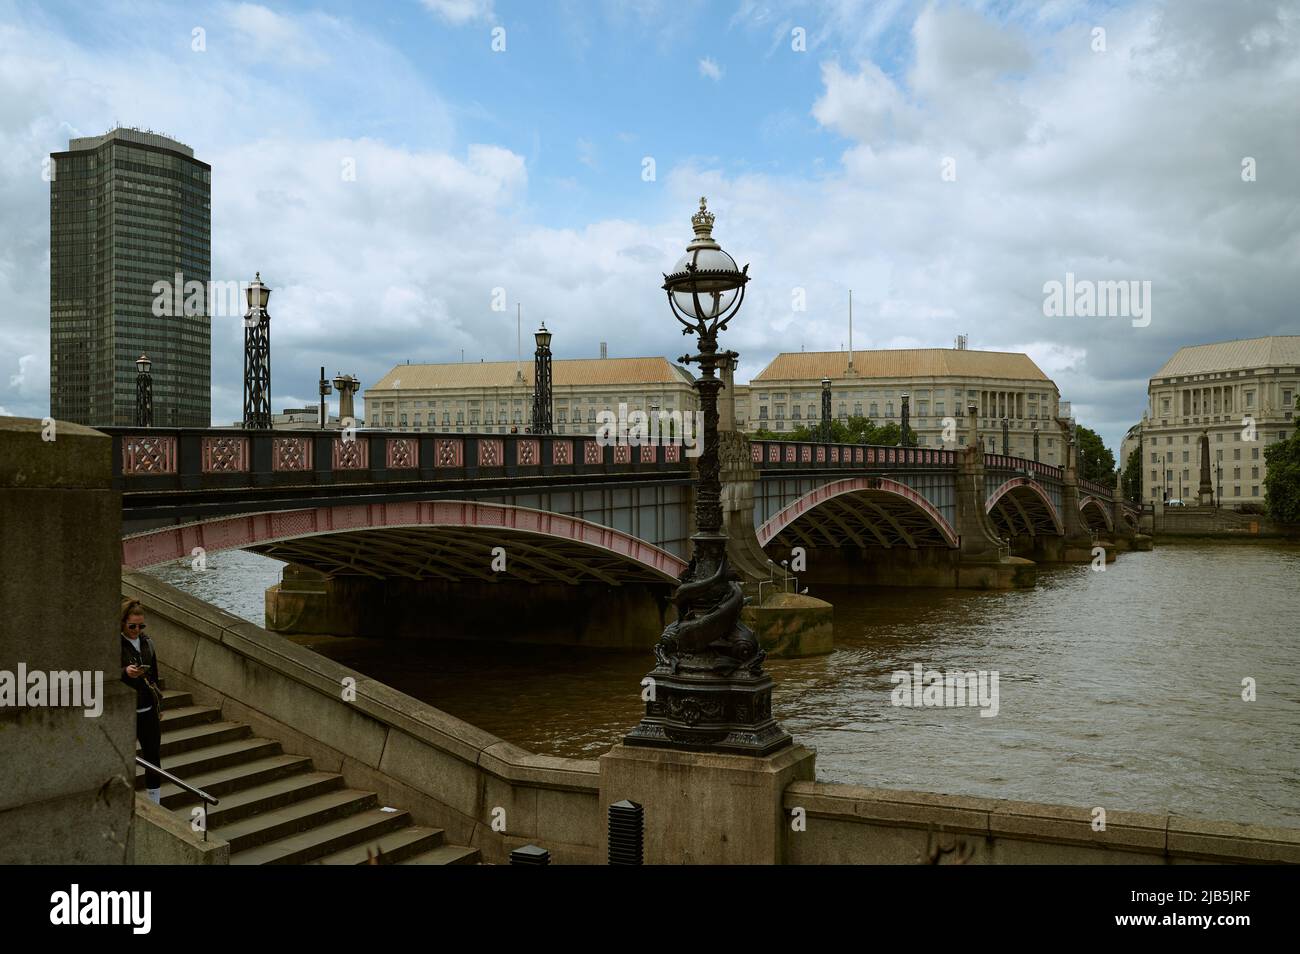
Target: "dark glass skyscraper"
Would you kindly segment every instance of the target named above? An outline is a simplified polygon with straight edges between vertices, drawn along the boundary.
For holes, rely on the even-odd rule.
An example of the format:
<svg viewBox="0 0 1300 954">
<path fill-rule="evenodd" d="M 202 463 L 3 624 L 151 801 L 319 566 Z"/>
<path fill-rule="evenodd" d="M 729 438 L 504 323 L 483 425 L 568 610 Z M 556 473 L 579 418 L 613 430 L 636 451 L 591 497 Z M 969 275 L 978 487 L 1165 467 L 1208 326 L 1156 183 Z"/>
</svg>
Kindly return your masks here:
<svg viewBox="0 0 1300 954">
<path fill-rule="evenodd" d="M 51 414 L 54 418 L 93 426 L 134 423 L 136 359 L 146 352 L 152 361 L 154 426 L 210 426 L 210 315 L 207 292 L 210 275 L 210 166 L 194 158 L 192 148 L 158 134 L 119 128 L 101 136 L 71 139 L 68 151 L 51 155 L 51 323 L 50 364 Z M 172 304 L 183 301 L 185 282 L 201 282 L 200 313 L 187 315 Z M 157 282 L 175 283 L 179 273 L 182 284 L 163 315 L 156 315 Z"/>
</svg>

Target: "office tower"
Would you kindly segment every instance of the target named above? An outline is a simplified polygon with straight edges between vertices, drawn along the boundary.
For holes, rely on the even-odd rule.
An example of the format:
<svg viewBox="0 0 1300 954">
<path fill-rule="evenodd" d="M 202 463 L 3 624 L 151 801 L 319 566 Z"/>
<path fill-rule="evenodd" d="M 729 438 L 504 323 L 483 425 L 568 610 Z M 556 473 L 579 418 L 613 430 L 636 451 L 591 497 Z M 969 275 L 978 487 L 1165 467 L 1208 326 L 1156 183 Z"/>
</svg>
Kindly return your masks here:
<svg viewBox="0 0 1300 954">
<path fill-rule="evenodd" d="M 136 360 L 143 352 L 152 360 L 154 426 L 210 426 L 210 311 L 207 295 L 210 277 L 210 166 L 194 158 L 193 149 L 161 135 L 120 127 L 101 136 L 71 139 L 68 151 L 52 154 L 50 169 L 51 346 L 50 355 L 51 414 L 54 418 L 93 426 L 134 423 Z M 159 302 L 158 282 L 166 282 L 165 301 Z M 171 292 L 179 274 L 182 287 Z M 187 301 L 185 286 L 193 281 Z"/>
</svg>

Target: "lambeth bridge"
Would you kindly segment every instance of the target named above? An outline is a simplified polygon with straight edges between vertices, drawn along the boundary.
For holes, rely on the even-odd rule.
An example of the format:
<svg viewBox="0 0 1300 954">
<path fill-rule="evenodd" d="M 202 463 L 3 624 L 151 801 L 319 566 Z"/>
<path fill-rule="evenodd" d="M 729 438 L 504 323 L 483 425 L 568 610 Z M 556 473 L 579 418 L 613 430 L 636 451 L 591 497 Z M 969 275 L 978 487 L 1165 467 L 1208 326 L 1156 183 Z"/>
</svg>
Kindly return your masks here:
<svg viewBox="0 0 1300 954">
<path fill-rule="evenodd" d="M 376 430 L 277 432 L 219 429 L 103 428 L 113 440 L 114 483 L 123 499 L 123 565 L 135 569 L 238 547 L 286 561 L 283 581 L 267 593 L 267 626 L 285 632 L 346 634 L 427 633 L 432 619 L 450 636 L 518 629 L 521 613 L 537 639 L 642 646 L 662 629 L 672 586 L 687 564 L 694 508 L 692 460 L 675 444 L 609 445 L 581 436 L 417 433 Z M 984 453 L 971 419 L 967 446 L 951 449 L 749 440 L 732 431 L 720 434 L 730 564 L 759 604 L 764 580 L 799 578 L 794 584 L 870 584 L 996 588 L 1033 585 L 1037 563 L 1092 560 L 1139 544 L 1138 511 L 1121 502 L 1114 488 L 1079 479 L 1071 460 L 1064 469 L 1015 457 Z"/>
</svg>

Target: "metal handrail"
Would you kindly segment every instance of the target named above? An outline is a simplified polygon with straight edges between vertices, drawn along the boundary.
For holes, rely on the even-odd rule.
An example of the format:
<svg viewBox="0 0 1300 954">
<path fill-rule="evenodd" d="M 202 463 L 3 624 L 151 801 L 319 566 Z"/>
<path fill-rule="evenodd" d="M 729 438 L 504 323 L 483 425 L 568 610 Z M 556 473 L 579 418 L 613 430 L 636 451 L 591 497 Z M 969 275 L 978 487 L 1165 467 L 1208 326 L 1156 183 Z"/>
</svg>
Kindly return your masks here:
<svg viewBox="0 0 1300 954">
<path fill-rule="evenodd" d="M 209 804 L 215 806 L 219 804 L 219 799 L 188 783 L 162 768 L 146 760 L 140 756 L 136 756 L 135 761 L 138 765 L 158 773 L 169 781 L 186 791 L 196 796 L 201 800 L 203 812 L 203 841 L 207 842 L 207 808 Z"/>
</svg>

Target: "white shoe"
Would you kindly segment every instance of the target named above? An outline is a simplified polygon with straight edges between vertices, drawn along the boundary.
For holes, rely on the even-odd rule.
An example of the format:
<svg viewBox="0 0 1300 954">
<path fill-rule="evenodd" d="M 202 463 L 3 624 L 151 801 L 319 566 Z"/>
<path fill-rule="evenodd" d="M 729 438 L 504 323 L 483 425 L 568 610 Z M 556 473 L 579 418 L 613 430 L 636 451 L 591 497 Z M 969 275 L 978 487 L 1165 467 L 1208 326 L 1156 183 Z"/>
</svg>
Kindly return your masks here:
<svg viewBox="0 0 1300 954">
<path fill-rule="evenodd" d="M 151 801 L 155 804 L 160 804 L 161 798 L 161 789 L 159 788 L 147 789 L 147 795 L 150 801 Z"/>
</svg>

